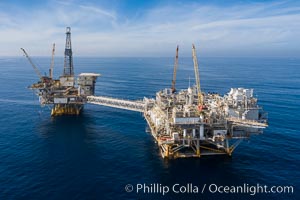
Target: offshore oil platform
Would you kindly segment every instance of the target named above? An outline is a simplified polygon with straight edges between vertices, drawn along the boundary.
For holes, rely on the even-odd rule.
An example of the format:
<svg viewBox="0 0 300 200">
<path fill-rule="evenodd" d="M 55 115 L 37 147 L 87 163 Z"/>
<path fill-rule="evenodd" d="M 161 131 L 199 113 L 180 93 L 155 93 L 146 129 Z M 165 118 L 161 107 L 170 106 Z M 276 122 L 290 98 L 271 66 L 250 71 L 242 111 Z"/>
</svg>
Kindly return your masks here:
<svg viewBox="0 0 300 200">
<path fill-rule="evenodd" d="M 156 93 L 156 97 L 151 99 L 147 98 L 137 101 L 132 101 L 113 98 L 102 96 L 87 96 L 87 102 L 89 103 L 129 110 L 133 111 L 142 112 L 147 122 L 150 132 L 155 139 L 160 148 L 162 157 L 166 158 L 199 157 L 206 155 L 227 155 L 231 156 L 233 152 L 243 139 L 248 139 L 251 135 L 263 133 L 263 129 L 267 127 L 267 114 L 261 107 L 257 105 L 257 100 L 253 95 L 253 89 L 235 88 L 231 88 L 230 92 L 224 96 L 214 93 L 202 93 L 200 85 L 200 80 L 195 46 L 192 44 L 192 53 L 196 83 L 194 87 L 190 87 L 184 90 L 177 91 L 175 87 L 178 62 L 178 48 L 177 46 L 173 75 L 172 86 Z"/>
<path fill-rule="evenodd" d="M 80 114 L 87 99 L 86 97 L 90 95 L 94 95 L 96 79 L 101 74 L 91 73 L 82 73 L 78 75 L 77 82 L 77 87 L 75 81 L 74 72 L 72 51 L 71 42 L 71 31 L 70 27 L 66 27 L 66 40 L 64 56 L 64 65 L 63 74 L 57 79 L 53 78 L 54 59 L 55 49 L 55 44 L 53 44 L 51 64 L 50 63 L 49 75 L 42 76 L 38 68 L 34 63 L 25 50 L 22 47 L 21 49 L 26 57 L 33 67 L 40 80 L 36 83 L 32 84 L 29 88 L 35 90 L 38 96 L 41 105 L 53 105 L 51 112 L 51 116 L 64 115 L 78 115 Z"/>
<path fill-rule="evenodd" d="M 236 147 L 245 139 L 249 139 L 252 134 L 260 134 L 268 126 L 267 121 L 267 114 L 257 103 L 257 99 L 253 95 L 253 89 L 237 88 L 232 88 L 228 93 L 223 96 L 215 93 L 205 93 L 201 91 L 200 82 L 199 70 L 195 46 L 192 44 L 192 55 L 194 67 L 195 81 L 195 86 L 180 90 L 176 90 L 175 86 L 176 82 L 176 76 L 178 65 L 178 45 L 176 52 L 172 83 L 171 87 L 157 92 L 155 98 L 145 98 L 141 100 L 133 101 L 102 96 L 94 96 L 96 79 L 101 74 L 89 73 L 85 73 L 79 74 L 76 87 L 75 82 L 71 43 L 71 35 L 70 28 L 67 26 L 66 37 L 66 42 L 63 74 L 57 79 L 53 79 L 53 72 L 55 45 L 53 45 L 52 58 L 49 72 L 49 76 L 42 76 L 38 69 L 24 49 L 22 50 L 41 80 L 37 83 L 33 84 L 29 87 L 37 92 L 41 105 L 54 105 L 51 112 L 51 116 L 64 115 L 76 115 L 80 114 L 84 104 L 88 103 L 140 112 L 141 112 L 146 120 L 151 134 L 154 138 L 159 146 L 162 157 L 171 159 L 187 157 L 199 157 L 207 155 L 227 155 L 231 156 Z"/>
</svg>

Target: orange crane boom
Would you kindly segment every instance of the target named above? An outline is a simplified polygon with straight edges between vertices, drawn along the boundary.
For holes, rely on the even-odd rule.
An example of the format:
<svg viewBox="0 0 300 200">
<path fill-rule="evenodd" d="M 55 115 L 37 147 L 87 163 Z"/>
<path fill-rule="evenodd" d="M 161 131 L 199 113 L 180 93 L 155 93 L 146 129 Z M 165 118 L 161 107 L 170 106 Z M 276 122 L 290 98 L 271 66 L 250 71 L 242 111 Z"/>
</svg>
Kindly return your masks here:
<svg viewBox="0 0 300 200">
<path fill-rule="evenodd" d="M 198 108 L 201 112 L 203 105 L 203 96 L 201 92 L 200 84 L 200 80 L 198 64 L 196 52 L 195 46 L 196 45 L 192 44 L 192 53 L 194 65 L 194 69 L 196 82 L 196 86 L 198 98 Z"/>
<path fill-rule="evenodd" d="M 53 43 L 52 56 L 51 61 L 50 68 L 49 72 L 50 71 L 49 75 L 51 79 L 53 78 L 53 74 L 54 62 L 55 48 L 55 43 Z"/>
<path fill-rule="evenodd" d="M 26 49 L 21 48 L 21 49 L 24 53 L 29 62 L 30 62 L 36 73 L 39 77 L 42 81 L 42 76 L 38 68 L 37 67 L 33 62 L 25 50 Z"/>
<path fill-rule="evenodd" d="M 175 61 L 173 73 L 172 86 L 171 90 L 173 94 L 174 92 L 175 94 L 176 89 L 175 86 L 176 80 L 176 76 L 178 64 L 178 53 L 179 47 L 177 44 L 176 52 Z"/>
</svg>

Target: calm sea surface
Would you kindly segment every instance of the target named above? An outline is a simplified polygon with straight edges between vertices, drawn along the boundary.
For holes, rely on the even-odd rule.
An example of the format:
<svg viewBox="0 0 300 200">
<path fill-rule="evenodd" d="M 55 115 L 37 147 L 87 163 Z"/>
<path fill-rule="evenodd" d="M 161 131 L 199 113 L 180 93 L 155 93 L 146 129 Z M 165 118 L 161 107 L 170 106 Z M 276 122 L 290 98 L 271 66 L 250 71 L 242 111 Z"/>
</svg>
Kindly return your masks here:
<svg viewBox="0 0 300 200">
<path fill-rule="evenodd" d="M 210 194 L 208 190 L 201 194 L 193 194 L 189 193 L 179 194 L 170 193 L 164 196 L 160 194 L 136 194 L 136 192 L 127 193 L 124 188 L 128 184 L 135 185 L 139 183 L 152 184 L 157 183 L 171 187 L 175 184 L 186 185 L 190 183 L 199 187 L 205 184 L 228 185 L 258 184 L 270 186 L 294 185 L 294 194 L 256 194 L 254 199 L 299 199 L 300 175 L 300 59 L 292 58 L 200 58 L 199 63 L 202 90 L 211 91 L 223 94 L 229 91 L 231 87 L 240 87 L 253 88 L 259 102 L 269 114 L 269 126 L 262 135 L 252 137 L 249 141 L 243 141 L 231 157 L 206 157 L 199 159 L 191 159 L 165 160 L 160 157 L 158 147 L 150 134 L 145 131 L 147 124 L 140 113 L 93 105 L 86 105 L 82 116 L 50 118 L 50 107 L 39 107 L 38 98 L 26 87 L 39 79 L 25 57 L 14 58 L 0 58 L 0 183 L 0 199 L 160 199 L 234 199 L 249 199 L 251 195 Z M 174 58 L 74 58 L 75 74 L 83 72 L 93 72 L 103 74 L 97 81 L 96 95 L 103 95 L 127 99 L 141 99 L 145 96 L 154 98 L 155 92 L 171 85 Z M 185 88 L 194 83 L 192 58 L 180 58 L 177 81 L 177 88 Z M 42 71 L 48 72 L 50 58 L 32 57 Z M 63 58 L 56 58 L 55 69 L 56 78 L 62 73 Z"/>
</svg>

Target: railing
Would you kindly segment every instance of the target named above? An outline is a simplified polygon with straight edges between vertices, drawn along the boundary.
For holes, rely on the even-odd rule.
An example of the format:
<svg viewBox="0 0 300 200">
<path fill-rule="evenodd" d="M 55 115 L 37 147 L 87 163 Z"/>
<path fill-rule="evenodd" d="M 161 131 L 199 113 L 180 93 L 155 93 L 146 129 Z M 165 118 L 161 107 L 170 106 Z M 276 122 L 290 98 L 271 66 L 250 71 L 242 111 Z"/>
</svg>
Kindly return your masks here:
<svg viewBox="0 0 300 200">
<path fill-rule="evenodd" d="M 227 120 L 234 123 L 238 125 L 240 125 L 256 128 L 265 128 L 269 126 L 265 123 L 258 122 L 253 120 L 249 120 L 237 118 L 231 117 L 232 118 L 227 118 Z"/>
</svg>

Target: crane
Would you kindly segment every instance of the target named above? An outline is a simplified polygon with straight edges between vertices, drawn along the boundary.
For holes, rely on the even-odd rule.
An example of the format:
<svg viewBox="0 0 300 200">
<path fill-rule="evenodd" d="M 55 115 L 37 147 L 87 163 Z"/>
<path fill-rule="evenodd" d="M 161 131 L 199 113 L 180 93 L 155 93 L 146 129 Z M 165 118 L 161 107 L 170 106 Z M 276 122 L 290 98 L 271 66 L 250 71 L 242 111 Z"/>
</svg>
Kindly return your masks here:
<svg viewBox="0 0 300 200">
<path fill-rule="evenodd" d="M 198 63 L 196 53 L 195 45 L 193 43 L 192 45 L 192 53 L 194 65 L 194 69 L 196 82 L 196 86 L 198 98 L 198 107 L 199 111 L 202 111 L 203 105 L 203 96 L 201 92 L 200 83 L 200 78 L 199 74 Z"/>
<path fill-rule="evenodd" d="M 49 75 L 51 79 L 53 78 L 53 74 L 54 62 L 55 48 L 55 43 L 53 43 L 52 55 L 50 67 L 49 73 L 50 71 Z"/>
<path fill-rule="evenodd" d="M 39 77 L 42 81 L 43 79 L 43 78 L 40 72 L 37 67 L 33 62 L 27 53 L 24 48 L 21 48 L 21 49 L 24 53 L 29 62 L 30 62 L 36 73 Z"/>
<path fill-rule="evenodd" d="M 176 53 L 175 62 L 174 66 L 173 75 L 172 83 L 172 87 L 171 89 L 172 93 L 175 93 L 176 89 L 175 86 L 176 80 L 176 76 L 178 64 L 178 53 L 179 47 L 177 44 Z"/>
</svg>

